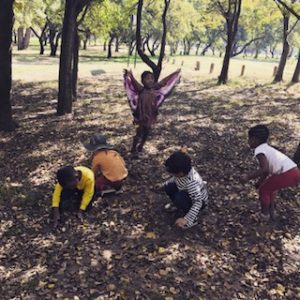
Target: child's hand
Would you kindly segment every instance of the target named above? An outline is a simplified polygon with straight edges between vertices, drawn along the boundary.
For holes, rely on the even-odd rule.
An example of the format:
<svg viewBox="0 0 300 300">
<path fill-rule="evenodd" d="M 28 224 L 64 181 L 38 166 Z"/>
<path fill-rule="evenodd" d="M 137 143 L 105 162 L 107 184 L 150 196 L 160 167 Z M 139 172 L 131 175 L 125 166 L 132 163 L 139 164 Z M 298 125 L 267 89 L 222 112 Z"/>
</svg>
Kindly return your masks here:
<svg viewBox="0 0 300 300">
<path fill-rule="evenodd" d="M 183 218 L 178 218 L 175 223 L 175 225 L 181 228 L 185 228 L 187 225 L 187 221 Z"/>
<path fill-rule="evenodd" d="M 124 75 L 127 76 L 125 75 L 130 75 L 131 74 L 131 70 L 123 69 Z"/>
<path fill-rule="evenodd" d="M 81 223 L 82 221 L 83 223 L 84 217 L 83 216 L 83 212 L 81 211 L 80 210 L 77 214 L 77 216 Z"/>
<path fill-rule="evenodd" d="M 55 230 L 58 226 L 58 223 L 60 219 L 60 214 L 58 208 L 54 208 L 53 214 L 54 213 L 53 223 L 53 227 Z"/>
<path fill-rule="evenodd" d="M 159 192 L 162 192 L 164 189 L 164 184 L 158 183 L 160 184 L 156 184 L 155 186 L 155 190 Z"/>
<path fill-rule="evenodd" d="M 245 183 L 249 181 L 248 175 L 246 174 L 245 174 L 241 176 L 240 179 L 241 183 Z"/>
</svg>

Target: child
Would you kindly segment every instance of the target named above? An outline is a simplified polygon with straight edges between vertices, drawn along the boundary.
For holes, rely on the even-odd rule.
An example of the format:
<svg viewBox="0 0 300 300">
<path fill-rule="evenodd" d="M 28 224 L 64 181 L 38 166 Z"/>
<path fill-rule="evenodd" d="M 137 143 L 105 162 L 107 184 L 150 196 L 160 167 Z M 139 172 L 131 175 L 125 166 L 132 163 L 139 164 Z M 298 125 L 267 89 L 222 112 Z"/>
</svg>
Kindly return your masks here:
<svg viewBox="0 0 300 300">
<path fill-rule="evenodd" d="M 106 138 L 102 135 L 94 134 L 88 143 L 84 145 L 86 149 L 93 152 L 92 157 L 92 169 L 95 175 L 95 183 L 97 192 L 101 193 L 105 190 L 110 189 L 114 189 L 110 191 L 119 191 L 121 188 L 124 181 L 128 175 L 124 160 L 116 150 L 112 146 L 107 143 Z"/>
<path fill-rule="evenodd" d="M 190 157 L 186 154 L 180 151 L 174 153 L 166 160 L 165 165 L 168 172 L 174 176 L 163 185 L 166 193 L 170 198 L 173 204 L 177 209 L 182 210 L 185 216 L 176 220 L 175 225 L 181 228 L 188 228 L 197 225 L 197 220 L 199 212 L 207 206 L 208 202 L 208 196 L 206 184 L 196 170 L 192 166 Z"/>
<path fill-rule="evenodd" d="M 300 166 L 300 142 L 299 144 L 293 158 L 294 162 L 298 165 L 299 168 Z"/>
<path fill-rule="evenodd" d="M 259 169 L 251 174 L 245 175 L 242 176 L 241 181 L 244 183 L 252 179 L 259 178 L 256 187 L 258 188 L 262 211 L 263 215 L 269 215 L 271 221 L 274 217 L 274 202 L 275 192 L 281 189 L 297 185 L 300 181 L 300 171 L 297 166 L 292 160 L 282 153 L 274 148 L 268 145 L 267 142 L 269 135 L 269 129 L 264 125 L 258 125 L 251 128 L 248 132 L 248 142 L 251 148 L 254 149 L 255 156 L 259 163 Z"/>
<path fill-rule="evenodd" d="M 133 123 L 138 125 L 132 146 L 131 152 L 136 156 L 138 152 L 142 152 L 145 143 L 148 137 L 150 129 L 157 119 L 158 113 L 158 108 L 161 106 L 165 99 L 170 93 L 180 78 L 180 70 L 178 70 L 159 82 L 155 82 L 154 75 L 149 71 L 143 72 L 141 78 L 142 85 L 137 82 L 133 76 L 132 72 L 125 69 L 124 72 L 124 82 L 125 88 L 134 119 Z"/>
<path fill-rule="evenodd" d="M 56 184 L 52 199 L 52 204 L 54 215 L 54 227 L 57 227 L 60 216 L 62 212 L 67 211 L 77 212 L 78 217 L 82 220 L 83 218 L 83 213 L 91 208 L 94 195 L 94 175 L 91 169 L 81 166 L 76 167 L 68 166 L 64 166 L 58 170 L 57 175 L 57 179 L 58 183 Z"/>
</svg>

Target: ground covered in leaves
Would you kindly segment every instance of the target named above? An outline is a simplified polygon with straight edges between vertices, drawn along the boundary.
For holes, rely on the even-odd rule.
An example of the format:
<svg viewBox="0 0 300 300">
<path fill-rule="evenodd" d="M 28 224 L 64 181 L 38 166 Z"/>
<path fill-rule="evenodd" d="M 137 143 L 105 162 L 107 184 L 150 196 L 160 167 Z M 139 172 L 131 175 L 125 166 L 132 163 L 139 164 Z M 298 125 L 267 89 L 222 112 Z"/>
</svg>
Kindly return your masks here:
<svg viewBox="0 0 300 300">
<path fill-rule="evenodd" d="M 296 86 L 247 84 L 218 87 L 212 82 L 196 82 L 184 80 L 162 108 L 160 118 L 146 147 L 147 156 L 139 160 L 131 160 L 129 150 L 134 131 L 121 80 L 104 77 L 81 81 L 79 87 L 79 100 L 75 105 L 73 117 L 55 117 L 56 95 L 56 83 L 48 82 L 31 84 L 14 83 L 14 113 L 21 127 L 14 133 L 0 135 L 0 163 L 0 299 L 181 299 L 300 299 L 300 233 L 300 189 L 292 189 L 279 193 L 277 202 L 278 218 L 273 224 L 262 225 L 258 217 L 259 206 L 255 189 L 251 183 L 244 185 L 239 184 L 239 176 L 256 167 L 247 145 L 247 127 L 263 122 L 269 124 L 272 134 L 271 143 L 292 156 L 300 137 L 300 109 Z M 76 218 L 69 217 L 57 232 L 52 230 L 49 218 L 55 171 L 64 164 L 89 165 L 89 158 L 81 144 L 95 131 L 106 135 L 125 157 L 130 174 L 123 194 L 98 200 L 94 209 L 82 225 Z M 168 198 L 155 190 L 155 185 L 167 177 L 162 164 L 169 154 L 181 147 L 186 147 L 201 175 L 208 181 L 210 200 L 209 210 L 200 217 L 200 225 L 188 231 L 181 231 L 173 227 L 175 216 L 162 210 Z"/>
</svg>

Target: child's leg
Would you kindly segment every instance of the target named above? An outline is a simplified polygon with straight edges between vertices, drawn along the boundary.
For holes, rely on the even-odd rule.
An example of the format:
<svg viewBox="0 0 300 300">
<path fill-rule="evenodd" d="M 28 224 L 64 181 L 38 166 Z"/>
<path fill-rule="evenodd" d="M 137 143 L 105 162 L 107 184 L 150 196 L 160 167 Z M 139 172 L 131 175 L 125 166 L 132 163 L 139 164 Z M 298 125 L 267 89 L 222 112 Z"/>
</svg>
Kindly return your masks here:
<svg viewBox="0 0 300 300">
<path fill-rule="evenodd" d="M 172 201 L 173 202 L 174 202 L 176 194 L 178 193 L 178 189 L 175 183 L 168 183 L 164 188 L 166 193 Z"/>
<path fill-rule="evenodd" d="M 262 211 L 265 215 L 270 213 L 270 206 L 273 201 L 274 197 L 274 192 L 284 188 L 296 185 L 296 184 L 300 183 L 300 170 L 297 168 L 295 168 L 291 170 L 286 172 L 279 175 L 274 175 L 266 179 L 262 184 L 259 189 L 259 194 L 262 207 Z"/>
<path fill-rule="evenodd" d="M 144 145 L 147 140 L 148 136 L 149 136 L 150 128 L 145 126 L 143 126 L 142 129 L 141 140 L 142 138 L 141 142 L 138 147 L 138 151 L 141 152 L 142 152 L 143 148 Z"/>
<path fill-rule="evenodd" d="M 176 193 L 173 203 L 176 207 L 184 212 L 184 214 L 188 213 L 188 212 L 192 206 L 192 201 L 187 192 L 181 191 L 180 191 Z"/>
<path fill-rule="evenodd" d="M 133 142 L 131 152 L 133 153 L 137 152 L 137 145 L 139 141 L 142 136 L 142 126 L 139 125 L 137 129 L 136 130 L 136 134 L 133 139 Z"/>
<path fill-rule="evenodd" d="M 78 207 L 78 203 L 80 204 L 79 199 L 78 192 L 81 192 L 75 189 L 75 190 L 62 189 L 59 207 L 60 214 L 66 211 L 70 211 L 72 212 L 76 211 Z"/>
</svg>

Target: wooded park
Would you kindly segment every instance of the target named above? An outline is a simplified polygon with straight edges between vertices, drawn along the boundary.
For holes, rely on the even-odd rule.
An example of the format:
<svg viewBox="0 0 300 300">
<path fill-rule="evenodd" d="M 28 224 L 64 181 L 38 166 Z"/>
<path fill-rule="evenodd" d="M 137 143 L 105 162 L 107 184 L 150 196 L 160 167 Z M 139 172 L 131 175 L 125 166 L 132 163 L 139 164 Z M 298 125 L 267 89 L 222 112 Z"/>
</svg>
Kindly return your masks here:
<svg viewBox="0 0 300 300">
<path fill-rule="evenodd" d="M 300 299 L 300 83 L 300 2 L 294 0 L 12 0 L 0 0 L 0 299 L 66 299 L 75 300 L 138 299 L 163 300 Z"/>
</svg>

